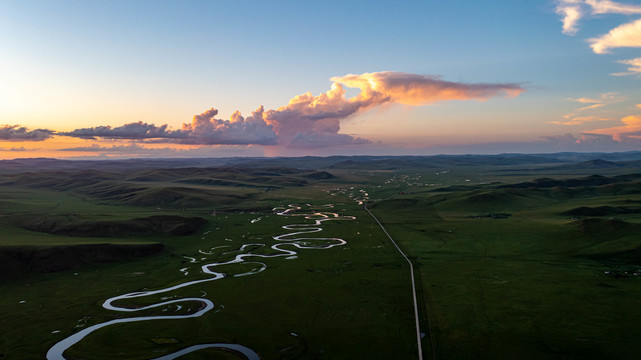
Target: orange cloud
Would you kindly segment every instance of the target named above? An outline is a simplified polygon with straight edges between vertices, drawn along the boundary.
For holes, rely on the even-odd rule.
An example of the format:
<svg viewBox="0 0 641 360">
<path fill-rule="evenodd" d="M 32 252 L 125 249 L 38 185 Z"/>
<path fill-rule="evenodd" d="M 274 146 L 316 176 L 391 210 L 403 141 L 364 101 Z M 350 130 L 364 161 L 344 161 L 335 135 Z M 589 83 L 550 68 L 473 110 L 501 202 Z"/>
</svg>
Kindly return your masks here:
<svg viewBox="0 0 641 360">
<path fill-rule="evenodd" d="M 578 109 L 578 111 L 583 111 L 597 108 L 607 105 L 602 103 L 600 104 L 595 104 L 583 107 Z"/>
<path fill-rule="evenodd" d="M 612 136 L 612 139 L 618 141 L 624 141 L 627 139 L 632 138 L 637 139 L 641 138 L 641 115 L 631 115 L 620 120 L 625 125 L 610 128 L 600 129 L 590 131 L 590 133 Z"/>
<path fill-rule="evenodd" d="M 615 92 L 601 93 L 595 98 L 590 97 L 572 98 L 567 99 L 567 100 L 589 105 L 579 108 L 563 116 L 566 121 L 550 121 L 549 124 L 564 125 L 566 126 L 571 125 L 579 125 L 587 122 L 602 121 L 609 121 L 613 119 L 596 116 L 580 116 L 580 113 L 596 109 L 625 100 L 626 99 Z"/>
<path fill-rule="evenodd" d="M 553 121 L 547 122 L 550 124 L 561 125 L 566 126 L 575 125 L 579 125 L 590 122 L 603 121 L 611 121 L 612 119 L 593 116 L 584 116 L 580 117 L 565 117 L 571 119 L 567 121 Z"/>
<path fill-rule="evenodd" d="M 569 100 L 578 101 L 576 102 L 583 103 L 599 103 L 603 100 L 599 99 L 589 98 L 582 97 L 584 98 L 572 99 L 567 99 Z"/>
<path fill-rule="evenodd" d="M 495 96 L 517 96 L 526 89 L 515 83 L 476 83 L 448 82 L 433 76 L 425 76 L 400 72 L 386 71 L 330 78 L 334 82 L 328 91 L 316 96 L 308 92 L 294 97 L 287 104 L 276 109 L 267 111 L 261 106 L 246 119 L 236 110 L 229 120 L 215 119 L 219 111 L 213 108 L 194 116 L 191 123 L 184 123 L 181 129 L 173 130 L 166 125 L 157 126 L 139 121 L 115 127 L 105 126 L 78 129 L 68 132 L 41 130 L 37 133 L 31 132 L 25 128 L 5 127 L 6 138 L 55 135 L 85 139 L 137 140 L 147 143 L 167 143 L 197 145 L 281 145 L 293 147 L 321 147 L 369 143 L 369 140 L 339 133 L 341 121 L 361 111 L 388 103 L 396 103 L 408 105 L 421 105 L 450 100 L 477 100 L 482 101 Z M 360 89 L 360 94 L 347 99 L 344 86 Z M 0 139 L 4 136 L 0 130 Z"/>
<path fill-rule="evenodd" d="M 379 99 L 388 98 L 390 101 L 407 105 L 422 105 L 449 100 L 485 100 L 491 97 L 504 95 L 513 97 L 518 95 L 525 90 L 517 84 L 488 84 L 484 83 L 472 84 L 445 81 L 433 76 L 424 76 L 408 73 L 384 71 L 385 72 L 367 73 L 359 75 L 350 74 L 342 77 L 333 77 L 331 80 L 349 87 L 358 88 L 367 96 L 378 95 Z"/>
<path fill-rule="evenodd" d="M 578 102 L 584 104 L 602 104 L 606 105 L 624 100 L 624 98 L 620 96 L 618 92 L 609 92 L 600 94 L 595 98 L 588 97 L 574 98 L 569 98 L 566 100 Z"/>
<path fill-rule="evenodd" d="M 608 33 L 598 37 L 589 39 L 588 40 L 593 51 L 598 54 L 603 54 L 608 52 L 611 48 L 626 47 L 641 47 L 641 19 L 639 19 L 634 21 L 621 25 L 609 31 Z"/>
<path fill-rule="evenodd" d="M 387 103 L 398 103 L 408 105 L 421 105 L 450 100 L 485 100 L 491 97 L 501 95 L 516 96 L 525 90 L 517 84 L 472 84 L 444 81 L 435 77 L 399 72 L 384 71 L 357 75 L 351 74 L 329 79 L 334 82 L 330 90 L 317 96 L 307 93 L 294 97 L 288 104 L 277 109 L 265 111 L 265 120 L 279 136 L 279 143 L 299 147 L 339 145 L 368 143 L 368 140 L 339 133 L 341 121 L 358 112 Z M 346 98 L 343 86 L 360 89 L 360 94 L 351 98 Z"/>
<path fill-rule="evenodd" d="M 275 110 L 266 111 L 264 115 L 266 123 L 273 127 L 279 138 L 279 144 L 296 147 L 319 147 L 335 145 L 343 145 L 368 143 L 368 140 L 343 134 L 339 134 L 341 121 L 357 112 L 383 103 L 390 100 L 378 94 L 363 92 L 352 98 L 346 98 L 343 86 L 338 83 L 334 83 L 330 90 L 317 96 L 307 93 L 296 96 L 289 101 L 287 105 L 282 106 Z"/>
</svg>

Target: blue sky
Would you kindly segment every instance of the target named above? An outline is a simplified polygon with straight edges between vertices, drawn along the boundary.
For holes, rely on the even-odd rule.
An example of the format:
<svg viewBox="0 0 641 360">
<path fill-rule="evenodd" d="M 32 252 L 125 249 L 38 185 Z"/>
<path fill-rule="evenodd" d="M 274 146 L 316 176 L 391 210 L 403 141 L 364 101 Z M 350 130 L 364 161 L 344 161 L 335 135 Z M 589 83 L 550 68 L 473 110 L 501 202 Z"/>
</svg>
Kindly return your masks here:
<svg viewBox="0 0 641 360">
<path fill-rule="evenodd" d="M 558 1 L 422 1 L 418 2 L 334 1 L 314 2 L 296 1 L 2 1 L 0 5 L 0 115 L 0 157 L 53 156 L 140 156 L 134 152 L 108 151 L 121 148 L 144 149 L 145 155 L 170 156 L 175 149 L 182 155 L 211 156 L 238 154 L 292 155 L 344 153 L 427 153 L 467 151 L 545 151 L 552 140 L 559 149 L 578 151 L 639 149 L 635 116 L 640 116 L 639 72 L 615 76 L 631 66 L 617 62 L 641 58 L 638 42 L 616 43 L 607 54 L 595 54 L 588 41 L 641 18 L 640 1 L 562 0 Z M 265 125 L 275 131 L 273 143 L 240 134 L 249 127 L 225 123 L 237 109 L 246 118 L 262 104 L 266 111 L 286 106 L 293 97 L 309 92 L 314 96 L 331 91 L 331 77 L 382 72 L 414 74 L 412 85 L 434 76 L 450 84 L 516 84 L 524 90 L 514 97 L 499 93 L 467 96 L 456 100 L 440 98 L 409 105 L 398 99 L 361 105 L 345 118 L 327 120 L 331 125 L 301 128 L 297 143 L 282 138 L 275 115 L 265 116 Z M 108 126 L 113 129 L 135 122 L 189 132 L 162 138 L 97 136 L 68 136 L 73 130 Z M 214 107 L 219 113 L 209 118 L 215 126 L 233 128 L 235 139 L 195 141 L 196 125 L 192 117 Z M 575 33 L 562 33 L 563 9 L 576 8 L 581 14 Z M 364 89 L 344 86 L 347 100 Z M 48 130 L 41 136 L 24 136 L 37 129 Z M 98 149 L 92 152 L 68 151 L 89 146 Z M 296 119 L 286 120 L 296 128 Z"/>
</svg>

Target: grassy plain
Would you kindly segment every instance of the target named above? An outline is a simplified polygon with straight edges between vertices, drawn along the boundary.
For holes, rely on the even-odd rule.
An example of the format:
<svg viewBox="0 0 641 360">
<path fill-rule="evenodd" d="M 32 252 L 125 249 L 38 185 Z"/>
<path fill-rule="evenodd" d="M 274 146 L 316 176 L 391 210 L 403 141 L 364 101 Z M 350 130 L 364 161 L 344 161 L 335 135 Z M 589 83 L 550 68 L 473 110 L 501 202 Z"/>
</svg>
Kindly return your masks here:
<svg viewBox="0 0 641 360">
<path fill-rule="evenodd" d="M 637 212 L 641 203 L 641 184 L 636 180 L 601 186 L 589 185 L 570 187 L 570 180 L 547 188 L 537 188 L 530 183 L 524 187 L 501 187 L 507 183 L 533 180 L 535 176 L 496 176 L 504 172 L 494 172 L 474 181 L 472 169 L 451 169 L 464 177 L 443 181 L 439 190 L 433 185 L 442 174 L 421 172 L 395 180 L 399 190 L 392 198 L 374 203 L 371 208 L 420 269 L 423 297 L 436 345 L 438 359 L 570 359 L 641 358 L 641 346 L 638 341 L 638 325 L 641 321 L 641 276 L 641 217 Z M 586 179 L 585 174 L 579 172 L 555 174 L 557 179 Z M 578 209 L 601 216 L 568 215 Z M 621 214 L 608 214 L 607 209 L 624 209 Z M 600 209 L 607 211 L 589 212 L 585 208 Z M 487 184 L 500 179 L 501 184 Z M 427 327 L 427 320 L 423 318 L 423 327 Z"/>
<path fill-rule="evenodd" d="M 2 208 L 3 248 L 22 248 L 25 252 L 46 250 L 52 247 L 102 243 L 133 245 L 161 243 L 165 250 L 152 256 L 121 259 L 111 263 L 67 264 L 70 270 L 40 274 L 22 267 L 14 267 L 2 283 L 0 299 L 2 331 L 0 338 L 1 359 L 40 359 L 54 343 L 83 328 L 109 320 L 131 315 L 102 309 L 101 302 L 115 295 L 147 289 L 157 289 L 209 277 L 198 268 L 206 262 L 231 260 L 235 254 L 223 254 L 249 243 L 274 244 L 273 236 L 289 232 L 280 226 L 314 221 L 275 215 L 270 208 L 294 203 L 302 205 L 309 203 L 317 205 L 335 203 L 335 211 L 348 216 L 361 209 L 348 198 L 336 199 L 327 193 L 328 184 L 313 184 L 272 188 L 238 202 L 210 202 L 205 191 L 198 207 L 186 207 L 182 197 L 171 203 L 135 206 L 127 199 L 96 196 L 100 191 L 88 195 L 86 190 L 31 188 L 27 183 L 11 184 L 2 189 L 13 202 Z M 348 245 L 322 250 L 300 250 L 297 259 L 274 258 L 261 260 L 268 269 L 255 275 L 233 278 L 234 274 L 246 272 L 256 265 L 228 265 L 219 268 L 229 277 L 191 286 L 171 292 L 126 303 L 131 306 L 160 302 L 163 297 L 205 296 L 216 304 L 215 309 L 199 318 L 150 321 L 114 325 L 97 331 L 65 353 L 68 358 L 148 359 L 195 344 L 216 342 L 239 343 L 254 349 L 265 359 L 330 358 L 337 359 L 411 357 L 416 349 L 413 338 L 410 286 L 404 279 L 406 272 L 396 254 L 367 217 L 357 216 L 357 220 L 324 222 L 321 237 L 339 237 L 348 241 Z M 192 235 L 182 236 L 158 235 L 128 235 L 105 237 L 66 236 L 27 230 L 15 219 L 70 216 L 87 221 L 124 221 L 158 214 L 204 218 L 208 223 Z M 236 354 L 206 349 L 182 358 L 234 358 Z M 144 315 L 161 315 L 168 311 L 179 314 L 196 311 L 186 307 L 181 310 L 171 308 L 148 311 Z M 243 191 L 246 187 L 232 187 L 218 199 Z M 265 254 L 273 251 L 258 246 L 251 252 Z M 218 185 L 209 191 L 225 192 Z M 196 258 L 198 263 L 191 263 L 188 258 Z"/>
<path fill-rule="evenodd" d="M 46 272 L 24 265 L 6 266 L 0 280 L 0 359 L 38 359 L 57 341 L 93 324 L 130 315 L 102 309 L 102 301 L 119 294 L 160 288 L 209 277 L 199 270 L 202 263 L 230 260 L 243 244 L 262 243 L 249 251 L 269 255 L 274 236 L 289 232 L 281 226 L 314 221 L 276 215 L 271 208 L 296 203 L 309 211 L 330 202 L 334 212 L 357 217 L 351 221 L 326 221 L 314 236 L 343 238 L 348 244 L 334 248 L 299 250 L 297 259 L 261 259 L 268 269 L 252 276 L 232 277 L 257 265 L 236 263 L 218 268 L 229 277 L 127 302 L 130 307 L 157 303 L 164 297 L 206 297 L 216 304 L 215 309 L 198 318 L 118 324 L 99 330 L 65 352 L 68 358 L 149 359 L 195 344 L 218 342 L 245 344 L 266 359 L 407 359 L 416 357 L 416 343 L 408 266 L 359 203 L 365 201 L 412 260 L 418 272 L 422 332 L 433 331 L 422 340 L 425 358 L 452 359 L 546 359 L 641 358 L 637 332 L 641 317 L 641 230 L 641 187 L 635 163 L 572 162 L 566 154 L 563 160 L 512 156 L 489 158 L 313 159 L 290 160 L 300 168 L 284 168 L 285 158 L 241 167 L 141 169 L 88 172 L 83 168 L 35 176 L 18 170 L 2 175 L 0 194 L 0 252 L 16 248 L 33 255 L 54 247 L 109 244 L 136 247 L 162 245 L 162 251 L 126 257 L 120 251 L 101 261 L 82 251 L 61 262 L 67 270 Z M 206 224 L 189 235 L 126 233 L 133 220 L 156 215 L 206 219 Z M 110 222 L 118 229 L 109 236 L 92 237 L 37 231 L 23 223 L 44 218 L 69 218 L 87 224 Z M 181 359 L 239 358 L 235 353 L 204 349 Z M 146 311 L 145 315 L 183 314 L 195 311 L 187 306 Z"/>
</svg>

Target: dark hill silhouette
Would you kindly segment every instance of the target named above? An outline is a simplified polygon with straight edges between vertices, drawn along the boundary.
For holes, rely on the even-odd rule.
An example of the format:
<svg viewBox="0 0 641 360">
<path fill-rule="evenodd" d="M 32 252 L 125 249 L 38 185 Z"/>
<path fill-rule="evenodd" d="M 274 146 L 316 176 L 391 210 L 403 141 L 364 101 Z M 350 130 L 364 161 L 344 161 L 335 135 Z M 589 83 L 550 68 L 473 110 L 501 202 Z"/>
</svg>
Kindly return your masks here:
<svg viewBox="0 0 641 360">
<path fill-rule="evenodd" d="M 166 215 L 158 215 L 149 217 L 117 221 L 96 221 L 80 220 L 73 216 L 49 216 L 24 219 L 20 221 L 20 225 L 24 228 L 29 230 L 59 235 L 90 237 L 112 237 L 135 236 L 164 235 L 183 236 L 193 234 L 206 223 L 205 219 L 198 217 L 186 217 Z"/>
<path fill-rule="evenodd" d="M 503 185 L 499 186 L 499 188 L 540 188 L 563 187 L 576 187 L 595 186 L 599 186 L 616 183 L 623 180 L 597 175 L 592 175 L 587 177 L 575 179 L 561 179 L 543 178 L 535 179 L 534 181 Z"/>
<path fill-rule="evenodd" d="M 128 260 L 135 258 L 156 254 L 163 251 L 164 245 L 160 243 L 150 243 L 148 244 L 94 244 L 68 245 L 40 247 L 36 246 L 8 246 L 0 247 L 0 278 L 8 278 L 17 277 L 29 272 L 52 272 L 81 267 L 97 263 L 103 263 Z"/>
<path fill-rule="evenodd" d="M 630 214 L 641 213 L 641 208 L 625 207 L 602 206 L 592 207 L 583 206 L 581 207 L 574 208 L 564 212 L 562 214 L 566 215 L 579 216 L 610 216 L 615 215 Z"/>
</svg>

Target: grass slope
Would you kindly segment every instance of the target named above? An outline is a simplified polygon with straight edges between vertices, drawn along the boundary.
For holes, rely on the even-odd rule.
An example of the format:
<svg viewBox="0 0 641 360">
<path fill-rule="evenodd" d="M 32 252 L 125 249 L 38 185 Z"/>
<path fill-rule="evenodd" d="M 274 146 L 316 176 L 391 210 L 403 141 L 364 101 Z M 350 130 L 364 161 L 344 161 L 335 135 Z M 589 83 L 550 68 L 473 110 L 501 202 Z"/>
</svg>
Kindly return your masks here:
<svg viewBox="0 0 641 360">
<path fill-rule="evenodd" d="M 409 194 L 406 190 L 390 199 L 381 201 L 371 208 L 420 269 L 424 301 L 436 339 L 438 357 L 445 359 L 557 359 L 641 358 L 641 347 L 635 338 L 635 327 L 641 320 L 638 302 L 641 277 L 641 215 L 628 209 L 612 214 L 626 218 L 594 218 L 593 211 L 602 212 L 620 208 L 611 205 L 640 201 L 639 186 L 635 179 L 617 180 L 617 191 L 612 192 L 611 184 L 598 176 L 573 180 L 545 180 L 546 186 L 528 186 L 543 183 L 538 181 L 512 186 L 450 187 L 448 191 Z M 469 216 L 502 213 L 510 217 Z"/>
<path fill-rule="evenodd" d="M 257 275 L 234 277 L 258 265 L 252 264 L 220 266 L 228 277 L 126 303 L 130 306 L 156 303 L 162 298 L 206 296 L 216 304 L 216 309 L 200 318 L 122 324 L 100 330 L 69 350 L 70 358 L 84 358 L 93 353 L 103 359 L 147 359 L 197 343 L 220 342 L 243 343 L 267 359 L 329 358 L 334 359 L 414 358 L 416 353 L 411 292 L 406 264 L 380 230 L 357 203 L 369 200 L 372 209 L 418 268 L 422 330 L 429 314 L 438 359 L 570 359 L 641 358 L 636 332 L 641 318 L 639 277 L 641 198 L 636 153 L 528 155 L 506 154 L 501 156 L 360 157 L 190 160 L 86 163 L 34 160 L 47 171 L 26 173 L 34 164 L 28 161 L 3 163 L 0 179 L 0 264 L 19 277 L 0 279 L 0 324 L 0 352 L 4 359 L 40 358 L 52 344 L 80 329 L 125 315 L 102 309 L 102 301 L 117 294 L 165 287 L 207 277 L 199 269 L 205 262 L 232 260 L 244 244 L 261 255 L 272 252 L 273 236 L 286 231 L 281 226 L 303 222 L 303 218 L 276 216 L 270 208 L 292 204 L 336 204 L 335 211 L 358 217 L 354 221 L 326 222 L 318 236 L 346 238 L 348 245 L 326 250 L 301 250 L 296 259 L 260 259 L 268 268 Z M 208 219 L 206 224 L 188 236 L 172 236 L 150 218 L 157 216 Z M 204 351 L 185 358 L 235 358 L 230 353 Z M 147 314 L 186 313 L 195 310 L 188 307 L 150 310 Z M 27 230 L 14 220 L 23 219 L 56 234 Z M 55 269 L 66 262 L 74 269 L 42 274 L 38 269 Z M 573 162 L 580 166 L 550 167 Z M 424 354 L 432 354 L 425 343 Z"/>
</svg>

